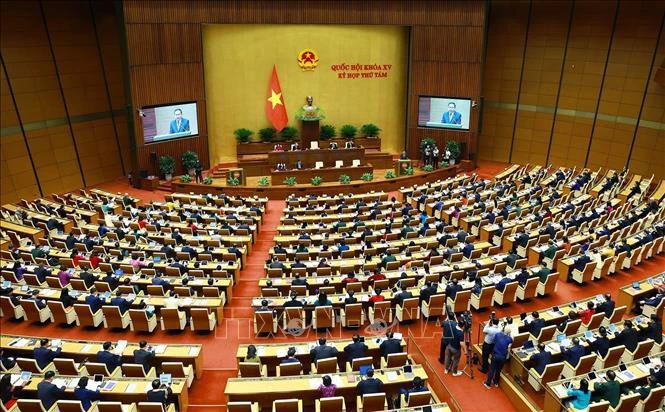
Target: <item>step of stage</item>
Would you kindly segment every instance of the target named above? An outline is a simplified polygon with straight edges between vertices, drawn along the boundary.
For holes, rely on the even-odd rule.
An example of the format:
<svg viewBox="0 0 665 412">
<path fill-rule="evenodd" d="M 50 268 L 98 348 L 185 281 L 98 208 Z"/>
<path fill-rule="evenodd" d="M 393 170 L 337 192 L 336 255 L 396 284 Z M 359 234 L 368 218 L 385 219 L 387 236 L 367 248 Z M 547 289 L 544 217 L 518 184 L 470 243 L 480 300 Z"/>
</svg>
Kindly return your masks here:
<svg viewBox="0 0 665 412">
<path fill-rule="evenodd" d="M 171 181 L 164 180 L 160 180 L 159 185 L 157 188 L 157 190 L 166 191 L 170 192 L 171 190 Z"/>
</svg>

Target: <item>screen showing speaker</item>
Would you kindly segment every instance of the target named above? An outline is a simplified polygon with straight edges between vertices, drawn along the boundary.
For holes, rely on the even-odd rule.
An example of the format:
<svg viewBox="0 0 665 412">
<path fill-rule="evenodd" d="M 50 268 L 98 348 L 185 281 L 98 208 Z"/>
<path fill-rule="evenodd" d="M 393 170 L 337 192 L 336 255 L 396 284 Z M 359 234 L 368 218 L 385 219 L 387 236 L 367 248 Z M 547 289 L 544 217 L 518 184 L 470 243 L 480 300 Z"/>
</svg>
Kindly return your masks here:
<svg viewBox="0 0 665 412">
<path fill-rule="evenodd" d="M 196 102 L 185 102 L 175 104 L 161 105 L 145 107 L 140 110 L 140 115 L 142 120 L 144 141 L 145 144 L 157 143 L 168 140 L 191 137 L 198 135 L 197 111 Z"/>
<path fill-rule="evenodd" d="M 469 99 L 427 96 L 419 96 L 418 119 L 418 127 L 438 128 L 469 131 L 469 126 L 472 101 Z"/>
</svg>

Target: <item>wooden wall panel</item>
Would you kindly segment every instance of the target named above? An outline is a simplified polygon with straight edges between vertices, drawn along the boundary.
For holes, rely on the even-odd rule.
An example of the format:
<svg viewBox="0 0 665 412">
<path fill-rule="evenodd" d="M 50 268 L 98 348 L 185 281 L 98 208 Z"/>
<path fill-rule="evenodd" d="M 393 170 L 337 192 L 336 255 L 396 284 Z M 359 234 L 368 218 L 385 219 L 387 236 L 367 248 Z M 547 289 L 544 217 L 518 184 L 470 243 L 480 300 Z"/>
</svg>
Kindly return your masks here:
<svg viewBox="0 0 665 412">
<path fill-rule="evenodd" d="M 123 2 L 129 54 L 133 104 L 137 109 L 145 105 L 194 100 L 199 104 L 199 137 L 175 142 L 165 142 L 146 147 L 142 145 L 140 119 L 135 115 L 139 169 L 151 169 L 150 152 L 173 155 L 178 159 L 184 150 L 195 150 L 206 163 L 208 157 L 206 123 L 204 90 L 201 48 L 201 24 L 280 24 L 368 24 L 403 25 L 411 27 L 410 95 L 405 142 L 409 140 L 408 149 L 411 156 L 417 156 L 418 143 L 422 137 L 434 137 L 442 141 L 456 139 L 467 142 L 473 153 L 478 120 L 477 112 L 472 118 L 471 132 L 465 133 L 416 128 L 418 95 L 441 95 L 467 97 L 479 101 L 485 17 L 485 2 L 481 0 L 465 1 L 377 1 L 373 2 L 341 1 L 269 1 L 181 2 L 140 0 Z"/>
</svg>

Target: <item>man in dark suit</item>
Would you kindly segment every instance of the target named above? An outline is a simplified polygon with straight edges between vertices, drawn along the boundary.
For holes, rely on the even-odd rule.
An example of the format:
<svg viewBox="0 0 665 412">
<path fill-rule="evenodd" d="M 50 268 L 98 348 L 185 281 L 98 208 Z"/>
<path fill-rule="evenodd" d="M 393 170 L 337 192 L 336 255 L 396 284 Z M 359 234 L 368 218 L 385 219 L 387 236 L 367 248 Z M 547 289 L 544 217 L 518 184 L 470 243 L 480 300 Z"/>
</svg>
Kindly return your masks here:
<svg viewBox="0 0 665 412">
<path fill-rule="evenodd" d="M 605 313 L 605 317 L 610 318 L 614 310 L 615 306 L 615 302 L 611 299 L 611 294 L 607 293 L 608 294 L 604 294 L 604 297 L 605 301 L 599 304 L 596 308 L 596 313 L 603 312 Z"/>
<path fill-rule="evenodd" d="M 164 290 L 168 290 L 171 286 L 169 281 L 168 280 L 161 277 L 161 273 L 160 272 L 156 272 L 151 282 L 154 285 L 161 285 Z"/>
<path fill-rule="evenodd" d="M 280 262 L 276 256 L 275 256 L 268 266 L 271 269 L 284 269 L 284 265 L 281 261 Z"/>
<path fill-rule="evenodd" d="M 624 323 L 624 327 L 622 331 L 616 336 L 614 342 L 614 346 L 624 345 L 629 351 L 634 352 L 638 344 L 639 340 L 638 332 L 633 328 L 632 320 L 626 320 Z"/>
<path fill-rule="evenodd" d="M 611 407 L 615 408 L 619 404 L 622 392 L 620 383 L 616 381 L 616 373 L 611 370 L 606 373 L 606 382 L 595 382 L 593 389 L 594 394 L 592 399 L 598 401 L 608 401 Z"/>
<path fill-rule="evenodd" d="M 461 125 L 462 121 L 462 114 L 456 111 L 456 102 L 449 102 L 448 107 L 448 111 L 444 112 L 442 116 L 441 123 L 448 124 L 452 124 Z"/>
<path fill-rule="evenodd" d="M 610 342 L 607 336 L 607 329 L 602 325 L 599 329 L 599 335 L 594 341 L 589 344 L 588 349 L 588 353 L 596 353 L 600 356 L 604 358 L 606 356 L 610 346 Z"/>
<path fill-rule="evenodd" d="M 110 304 L 119 308 L 120 312 L 120 313 L 124 315 L 130 308 L 131 304 L 131 302 L 124 298 L 122 296 L 120 291 L 117 291 L 115 297 L 111 299 Z"/>
<path fill-rule="evenodd" d="M 85 303 L 90 306 L 90 308 L 93 314 L 100 310 L 104 303 L 104 300 L 99 295 L 94 287 L 90 288 L 90 293 L 85 299 Z"/>
<path fill-rule="evenodd" d="M 38 366 L 42 369 L 49 365 L 55 358 L 59 356 L 62 350 L 60 347 L 55 350 L 51 350 L 49 347 L 49 339 L 44 338 L 40 340 L 40 346 L 34 349 L 34 358 Z"/>
<path fill-rule="evenodd" d="M 507 276 L 508 275 L 504 272 L 500 281 L 495 286 L 497 291 L 502 292 L 504 291 L 507 284 L 511 282 L 511 279 Z"/>
<path fill-rule="evenodd" d="M 95 281 L 99 280 L 99 278 L 86 270 L 86 271 L 81 272 L 79 275 L 80 279 L 84 281 L 86 288 L 90 288 L 95 285 L 94 284 Z"/>
<path fill-rule="evenodd" d="M 572 341 L 573 344 L 570 348 L 566 349 L 562 346 L 560 348 L 562 356 L 562 360 L 568 362 L 571 366 L 575 367 L 578 365 L 580 358 L 586 354 L 584 347 L 580 345 L 579 338 L 575 337 Z"/>
<path fill-rule="evenodd" d="M 287 254 L 287 250 L 283 247 L 281 243 L 278 243 L 274 248 L 274 254 Z"/>
<path fill-rule="evenodd" d="M 583 271 L 587 263 L 591 262 L 591 258 L 585 254 L 581 256 L 574 261 L 574 269 L 578 270 L 579 271 Z"/>
<path fill-rule="evenodd" d="M 358 301 L 356 297 L 355 296 L 354 297 L 355 293 L 353 290 L 349 290 L 347 294 L 348 296 L 344 299 L 344 303 L 345 305 L 350 304 L 354 304 L 358 303 Z"/>
<path fill-rule="evenodd" d="M 383 385 L 382 381 L 377 378 L 374 378 L 374 369 L 369 369 L 366 373 L 366 377 L 357 384 L 357 389 L 358 393 L 361 397 L 365 394 L 381 393 L 383 390 Z"/>
<path fill-rule="evenodd" d="M 396 305 L 398 305 L 402 306 L 405 299 L 411 298 L 413 297 L 412 293 L 408 291 L 406 286 L 401 286 L 401 292 L 395 294 L 394 299 Z"/>
<path fill-rule="evenodd" d="M 430 281 L 427 281 L 424 288 L 420 290 L 420 303 L 425 302 L 429 302 L 430 297 L 436 294 L 437 292 L 437 286 Z"/>
<path fill-rule="evenodd" d="M 290 296 L 291 300 L 284 302 L 283 307 L 303 307 L 303 303 L 301 301 L 297 300 L 298 296 L 299 295 L 295 292 L 291 292 Z"/>
<path fill-rule="evenodd" d="M 387 359 L 388 354 L 400 353 L 402 352 L 401 341 L 402 340 L 394 338 L 393 332 L 388 332 L 386 335 L 386 339 L 380 344 L 380 348 L 382 355 Z"/>
<path fill-rule="evenodd" d="M 459 282 L 457 278 L 453 279 L 451 283 L 447 285 L 445 292 L 447 298 L 453 300 L 455 299 L 456 295 L 456 293 L 462 290 L 463 289 L 461 285 L 459 285 Z"/>
<path fill-rule="evenodd" d="M 147 402 L 153 402 L 160 403 L 165 406 L 167 405 L 169 396 L 172 394 L 172 390 L 169 386 L 165 384 L 161 384 L 160 379 L 156 379 L 152 381 L 152 389 L 147 391 Z"/>
<path fill-rule="evenodd" d="M 319 338 L 318 344 L 319 345 L 310 350 L 310 354 L 311 360 L 314 364 L 317 360 L 322 359 L 334 357 L 337 357 L 338 351 L 336 347 L 326 345 L 326 338 Z"/>
<path fill-rule="evenodd" d="M 55 376 L 55 371 L 47 371 L 44 376 L 44 380 L 41 381 L 37 386 L 37 397 L 41 402 L 44 408 L 48 410 L 60 399 L 62 394 L 66 391 L 64 386 L 60 388 L 55 385 L 52 382 Z"/>
<path fill-rule="evenodd" d="M 108 271 L 105 277 L 101 279 L 101 281 L 107 283 L 109 286 L 110 290 L 114 290 L 118 287 L 119 281 L 117 277 L 115 277 L 112 271 Z"/>
<path fill-rule="evenodd" d="M 346 356 L 348 362 L 352 362 L 353 359 L 365 357 L 368 349 L 367 345 L 363 341 L 362 343 L 360 337 L 357 333 L 352 338 L 353 342 L 344 347 L 344 352 Z"/>
<path fill-rule="evenodd" d="M 142 365 L 145 372 L 147 373 L 150 369 L 155 356 L 154 350 L 149 346 L 145 340 L 141 340 L 139 343 L 139 349 L 134 350 L 134 363 Z"/>
<path fill-rule="evenodd" d="M 179 133 L 183 132 L 190 131 L 190 123 L 188 119 L 182 117 L 182 111 L 179 107 L 174 110 L 174 119 L 170 123 L 169 130 L 169 134 Z"/>
<path fill-rule="evenodd" d="M 545 325 L 545 321 L 540 318 L 538 311 L 534 311 L 532 314 L 533 320 L 530 322 L 525 322 L 525 325 L 528 326 L 529 331 L 532 336 L 537 337 L 540 335 L 541 330 Z"/>
<path fill-rule="evenodd" d="M 116 367 L 121 366 L 122 362 L 120 355 L 115 354 L 110 351 L 113 349 L 112 343 L 110 341 L 106 341 L 103 345 L 103 350 L 97 352 L 97 362 L 105 364 L 109 372 L 109 373 L 113 373 Z"/>
<path fill-rule="evenodd" d="M 545 346 L 544 343 L 539 343 L 538 348 L 539 352 L 534 354 L 530 357 L 530 361 L 534 362 L 533 368 L 539 373 L 537 374 L 542 374 L 544 370 L 548 363 L 550 363 L 551 358 L 551 354 L 545 350 Z"/>
<path fill-rule="evenodd" d="M 11 357 L 7 357 L 4 355 L 4 351 L 1 347 L 0 350 L 0 363 L 5 370 L 9 370 L 13 368 L 16 364 L 16 362 L 15 358 Z"/>
</svg>

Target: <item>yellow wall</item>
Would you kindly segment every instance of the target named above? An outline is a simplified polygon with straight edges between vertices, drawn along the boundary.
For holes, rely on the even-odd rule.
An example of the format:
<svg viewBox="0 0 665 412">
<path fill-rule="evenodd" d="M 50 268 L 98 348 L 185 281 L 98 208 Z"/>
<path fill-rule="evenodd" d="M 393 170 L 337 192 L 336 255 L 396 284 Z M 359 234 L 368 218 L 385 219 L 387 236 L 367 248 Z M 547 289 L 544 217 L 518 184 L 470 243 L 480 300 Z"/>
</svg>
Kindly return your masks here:
<svg viewBox="0 0 665 412">
<path fill-rule="evenodd" d="M 381 128 L 382 150 L 395 153 L 403 150 L 404 143 L 407 65 L 408 59 L 408 31 L 406 27 L 382 26 L 291 25 L 205 25 L 203 30 L 204 65 L 210 157 L 211 164 L 236 161 L 234 130 L 243 127 L 256 131 L 269 125 L 264 111 L 272 65 L 276 65 L 289 117 L 289 125 L 301 128 L 295 118 L 295 110 L 304 104 L 305 95 L 314 95 L 315 103 L 325 110 L 327 118 L 322 122 L 334 125 L 338 130 L 344 124 L 352 124 L 358 127 L 365 123 L 375 123 Z M 329 68 L 338 63 L 393 64 L 387 79 L 338 79 L 337 74 Z M 312 72 L 303 72 L 297 64 L 298 53 L 307 47 L 317 51 L 320 59 L 319 66 Z"/>
</svg>

